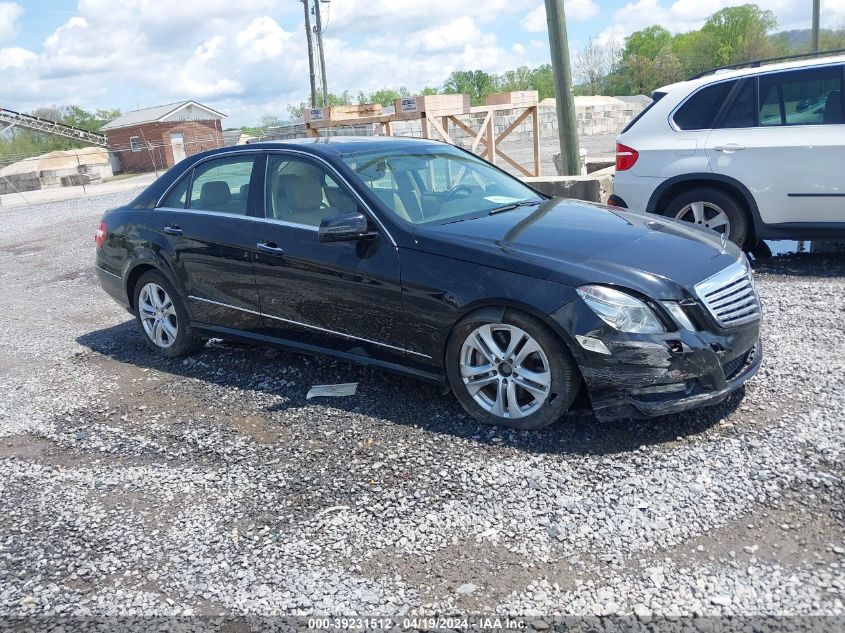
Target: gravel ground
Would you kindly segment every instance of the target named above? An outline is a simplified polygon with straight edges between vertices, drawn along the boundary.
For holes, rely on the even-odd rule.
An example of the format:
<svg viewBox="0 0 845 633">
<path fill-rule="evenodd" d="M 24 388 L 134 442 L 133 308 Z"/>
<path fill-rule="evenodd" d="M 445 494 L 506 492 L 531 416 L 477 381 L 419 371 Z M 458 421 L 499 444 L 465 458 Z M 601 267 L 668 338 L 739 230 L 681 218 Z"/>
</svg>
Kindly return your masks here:
<svg viewBox="0 0 845 633">
<path fill-rule="evenodd" d="M 162 360 L 146 350 L 129 317 L 99 289 L 92 271 L 93 233 L 101 211 L 133 196 L 129 193 L 0 211 L 0 304 L 4 318 L 0 334 L 0 617 L 39 614 L 109 615 L 238 614 L 420 614 L 466 612 L 513 614 L 797 614 L 842 615 L 845 610 L 845 499 L 843 495 L 845 420 L 845 260 L 782 256 L 757 267 L 765 314 L 765 366 L 746 389 L 718 407 L 646 422 L 597 423 L 587 410 L 576 411 L 547 431 L 526 434 L 477 426 L 463 415 L 454 399 L 429 385 L 335 362 L 268 349 L 216 342 L 186 360 Z M 306 401 L 311 384 L 360 381 L 358 396 Z"/>
</svg>

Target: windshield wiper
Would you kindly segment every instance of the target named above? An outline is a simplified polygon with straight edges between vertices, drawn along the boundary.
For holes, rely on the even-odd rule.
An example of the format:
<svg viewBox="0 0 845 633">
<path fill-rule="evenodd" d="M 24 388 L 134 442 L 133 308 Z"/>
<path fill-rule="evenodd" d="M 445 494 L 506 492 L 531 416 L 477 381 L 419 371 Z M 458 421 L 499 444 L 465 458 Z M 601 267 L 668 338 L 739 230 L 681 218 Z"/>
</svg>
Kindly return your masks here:
<svg viewBox="0 0 845 633">
<path fill-rule="evenodd" d="M 491 215 L 516 209 L 522 207 L 541 204 L 542 200 L 524 200 L 521 201 L 505 204 L 494 208 L 488 211 L 488 215 Z"/>
</svg>

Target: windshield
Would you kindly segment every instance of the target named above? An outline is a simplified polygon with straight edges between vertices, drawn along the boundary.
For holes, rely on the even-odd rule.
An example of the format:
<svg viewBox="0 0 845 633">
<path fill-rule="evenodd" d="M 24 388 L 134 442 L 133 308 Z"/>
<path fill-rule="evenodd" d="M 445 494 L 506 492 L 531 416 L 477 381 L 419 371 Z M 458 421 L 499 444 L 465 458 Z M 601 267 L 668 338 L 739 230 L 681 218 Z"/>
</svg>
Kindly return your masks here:
<svg viewBox="0 0 845 633">
<path fill-rule="evenodd" d="M 528 201 L 538 202 L 544 199 L 518 180 L 500 171 L 484 161 L 454 147 L 445 145 L 389 148 L 344 156 L 344 160 L 360 181 L 374 193 L 392 213 L 404 220 L 416 224 L 440 224 L 483 215 L 507 205 Z"/>
</svg>

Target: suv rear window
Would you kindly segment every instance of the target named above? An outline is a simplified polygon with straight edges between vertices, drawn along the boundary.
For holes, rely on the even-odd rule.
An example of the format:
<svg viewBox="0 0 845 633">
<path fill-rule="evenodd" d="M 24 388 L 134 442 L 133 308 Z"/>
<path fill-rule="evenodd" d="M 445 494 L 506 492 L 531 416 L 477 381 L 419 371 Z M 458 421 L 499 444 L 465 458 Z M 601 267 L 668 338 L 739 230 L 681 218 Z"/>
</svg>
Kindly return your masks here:
<svg viewBox="0 0 845 633">
<path fill-rule="evenodd" d="M 736 81 L 727 81 L 705 87 L 692 95 L 675 113 L 673 119 L 677 127 L 682 130 L 691 130 L 710 129 L 722 106 L 736 83 Z"/>
<path fill-rule="evenodd" d="M 621 130 L 620 135 L 631 129 L 647 112 L 667 94 L 666 92 L 654 91 L 652 94 L 652 101 L 642 110 Z"/>
</svg>

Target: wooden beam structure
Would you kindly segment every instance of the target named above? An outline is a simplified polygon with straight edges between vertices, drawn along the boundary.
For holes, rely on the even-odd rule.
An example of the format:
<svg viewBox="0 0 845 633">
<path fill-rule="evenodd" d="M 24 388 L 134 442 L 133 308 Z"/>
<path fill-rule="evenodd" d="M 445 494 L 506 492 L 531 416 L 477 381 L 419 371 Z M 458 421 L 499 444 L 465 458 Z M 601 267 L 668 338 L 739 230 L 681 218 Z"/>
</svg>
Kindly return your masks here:
<svg viewBox="0 0 845 633">
<path fill-rule="evenodd" d="M 420 121 L 422 138 L 442 140 L 451 144 L 457 144 L 450 133 L 450 126 L 459 130 L 471 138 L 469 150 L 495 164 L 498 157 L 523 175 L 529 177 L 541 175 L 540 146 L 539 142 L 540 124 L 537 91 L 516 93 L 500 93 L 488 96 L 486 105 L 470 107 L 468 95 L 444 95 L 422 96 L 397 99 L 394 114 L 381 114 L 381 106 L 371 104 L 306 110 L 306 128 L 308 136 L 319 137 L 321 129 L 371 124 L 377 126 L 382 135 L 392 135 L 396 132 L 393 123 L 401 121 Z M 523 165 L 501 149 L 501 144 L 529 118 L 531 119 L 531 133 L 533 160 L 529 166 Z M 502 132 L 496 135 L 495 122 L 497 112 L 523 110 Z M 478 130 L 473 127 L 479 114 L 484 115 Z"/>
</svg>

